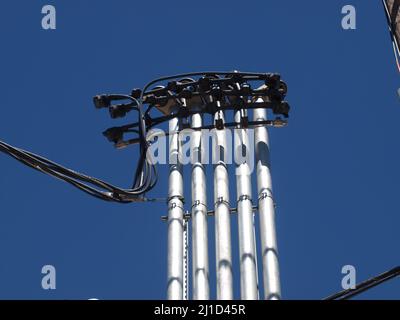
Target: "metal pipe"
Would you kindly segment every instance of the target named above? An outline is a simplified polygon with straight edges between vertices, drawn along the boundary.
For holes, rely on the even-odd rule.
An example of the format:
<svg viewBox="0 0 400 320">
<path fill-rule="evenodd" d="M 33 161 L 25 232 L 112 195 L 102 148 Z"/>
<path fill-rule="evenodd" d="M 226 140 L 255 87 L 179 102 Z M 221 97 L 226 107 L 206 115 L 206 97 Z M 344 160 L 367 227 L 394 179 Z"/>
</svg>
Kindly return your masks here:
<svg viewBox="0 0 400 320">
<path fill-rule="evenodd" d="M 202 130 L 193 130 L 191 139 L 192 171 L 192 234 L 193 278 L 193 300 L 205 300 L 209 299 L 209 273 L 208 250 L 207 219 L 206 179 L 204 166 L 201 161 L 202 155 Z M 202 114 L 194 114 L 191 118 L 191 124 L 192 128 L 197 128 L 202 126 Z"/>
<path fill-rule="evenodd" d="M 256 163 L 258 194 L 258 203 L 260 219 L 260 227 L 261 247 L 263 271 L 264 295 L 264 299 L 269 300 L 276 300 L 281 299 L 281 292 L 279 271 L 278 254 L 275 225 L 275 210 L 272 189 L 272 184 L 270 168 L 270 157 L 269 138 L 267 129 L 264 125 L 260 125 L 255 128 L 255 141 Z M 267 114 L 265 109 L 255 109 L 253 115 L 254 121 L 262 121 L 267 119 Z"/>
<path fill-rule="evenodd" d="M 229 180 L 226 162 L 227 153 L 229 149 L 227 145 L 227 135 L 226 128 L 222 130 L 215 130 L 214 136 L 213 149 L 214 179 L 214 192 L 215 228 L 216 250 L 216 263 L 217 295 L 217 300 L 233 300 L 232 265 L 231 242 L 230 208 L 229 201 Z M 218 119 L 224 120 L 224 113 L 221 111 L 214 116 L 214 122 Z"/>
<path fill-rule="evenodd" d="M 189 234 L 189 228 L 188 219 L 184 218 L 184 222 L 183 243 L 183 247 L 184 245 L 183 254 L 183 300 L 189 300 L 189 280 L 188 273 L 189 253 L 189 240 L 188 242 L 189 237 L 188 232 Z"/>
<path fill-rule="evenodd" d="M 252 203 L 251 176 L 251 170 L 249 160 L 250 156 L 248 130 L 246 129 L 235 129 L 234 151 L 236 166 L 237 200 L 238 216 L 240 267 L 241 299 L 246 300 L 258 300 L 258 291 L 256 261 L 255 233 L 253 208 Z M 240 110 L 235 113 L 235 122 L 240 123 L 242 118 L 241 113 L 245 110 Z"/>
<path fill-rule="evenodd" d="M 169 153 L 170 169 L 169 178 L 168 201 L 168 260 L 167 283 L 167 298 L 170 300 L 183 300 L 183 255 L 184 245 L 183 240 L 184 224 L 183 217 L 184 213 L 183 204 L 183 185 L 182 166 L 179 161 L 179 154 L 181 151 L 178 132 L 179 128 L 179 118 L 174 118 L 169 121 Z"/>
</svg>

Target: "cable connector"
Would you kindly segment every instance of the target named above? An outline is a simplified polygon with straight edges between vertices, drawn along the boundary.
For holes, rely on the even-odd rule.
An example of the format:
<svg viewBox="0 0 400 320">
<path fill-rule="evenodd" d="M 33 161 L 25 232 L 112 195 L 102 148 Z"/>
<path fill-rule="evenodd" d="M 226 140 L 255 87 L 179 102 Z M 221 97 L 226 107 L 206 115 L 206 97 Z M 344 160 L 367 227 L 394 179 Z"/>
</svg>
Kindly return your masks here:
<svg viewBox="0 0 400 320">
<path fill-rule="evenodd" d="M 109 141 L 114 143 L 116 144 L 122 141 L 123 137 L 123 132 L 120 128 L 116 127 L 112 127 L 104 131 L 103 134 Z"/>
<path fill-rule="evenodd" d="M 132 104 L 119 104 L 117 105 L 113 105 L 109 107 L 109 113 L 111 118 L 113 119 L 125 117 L 127 113 L 131 111 L 133 109 Z"/>
<path fill-rule="evenodd" d="M 276 114 L 280 114 L 287 118 L 289 117 L 290 105 L 285 101 L 282 102 L 278 104 L 274 105 L 273 109 L 273 113 Z"/>
<path fill-rule="evenodd" d="M 287 121 L 285 120 L 283 120 L 279 117 L 275 118 L 277 119 L 272 120 L 272 127 L 279 128 L 281 128 L 287 126 Z"/>
<path fill-rule="evenodd" d="M 106 108 L 110 107 L 111 101 L 108 95 L 97 95 L 93 97 L 93 102 L 94 104 L 97 109 Z"/>
</svg>

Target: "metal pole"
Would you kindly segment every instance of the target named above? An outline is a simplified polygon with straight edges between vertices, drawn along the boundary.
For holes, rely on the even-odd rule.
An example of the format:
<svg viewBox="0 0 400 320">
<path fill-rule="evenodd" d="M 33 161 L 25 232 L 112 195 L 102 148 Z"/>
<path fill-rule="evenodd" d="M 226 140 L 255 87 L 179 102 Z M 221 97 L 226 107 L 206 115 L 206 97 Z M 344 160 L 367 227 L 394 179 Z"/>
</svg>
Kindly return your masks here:
<svg viewBox="0 0 400 320">
<path fill-rule="evenodd" d="M 226 129 L 215 131 L 213 147 L 213 160 L 217 161 L 214 166 L 214 180 L 215 222 L 216 256 L 217 300 L 233 300 L 232 267 L 231 242 L 229 191 L 229 180 L 226 162 L 226 158 L 228 150 Z M 224 119 L 224 113 L 221 111 L 215 115 L 214 122 L 218 119 Z"/>
<path fill-rule="evenodd" d="M 183 184 L 182 167 L 179 161 L 179 152 L 181 152 L 180 144 L 178 135 L 179 125 L 179 118 L 174 118 L 169 121 L 170 142 L 169 151 L 170 171 L 169 175 L 168 208 L 168 267 L 167 298 L 170 300 L 183 300 L 183 254 L 184 246 L 183 239 L 184 225 L 183 216 L 184 212 L 183 205 Z"/>
<path fill-rule="evenodd" d="M 183 243 L 184 248 L 183 259 L 183 300 L 189 300 L 189 280 L 188 273 L 189 253 L 189 244 L 188 240 L 189 236 L 188 234 L 189 232 L 189 228 L 188 219 L 184 217 L 184 222 Z"/>
<path fill-rule="evenodd" d="M 257 279 L 255 238 L 254 217 L 252 207 L 251 172 L 249 163 L 241 157 L 245 156 L 247 160 L 251 155 L 249 153 L 249 141 L 247 129 L 235 129 L 234 150 L 236 165 L 237 199 L 239 241 L 241 292 L 241 299 L 246 300 L 258 300 L 258 290 Z M 235 113 L 235 122 L 241 123 L 241 112 L 240 110 Z M 242 161 L 238 164 L 239 159 Z"/>
<path fill-rule="evenodd" d="M 192 166 L 192 243 L 193 249 L 192 253 L 193 257 L 193 300 L 205 300 L 209 299 L 209 273 L 208 250 L 207 219 L 206 179 L 204 166 L 201 162 L 202 134 L 201 130 L 193 130 L 191 140 L 192 144 L 191 153 L 193 161 Z M 201 114 L 194 114 L 191 118 L 191 124 L 192 128 L 198 128 L 202 126 L 202 118 Z"/>
<path fill-rule="evenodd" d="M 270 169 L 270 159 L 269 138 L 267 128 L 263 125 L 255 127 L 255 141 L 256 161 L 258 196 L 258 204 L 260 219 L 260 230 L 263 271 L 264 294 L 264 298 L 268 300 L 276 300 L 281 299 L 281 294 L 279 269 L 277 243 L 275 225 L 275 213 L 274 202 L 272 192 L 272 183 Z M 260 121 L 267 120 L 267 114 L 265 109 L 255 109 L 253 115 L 254 121 Z"/>
</svg>

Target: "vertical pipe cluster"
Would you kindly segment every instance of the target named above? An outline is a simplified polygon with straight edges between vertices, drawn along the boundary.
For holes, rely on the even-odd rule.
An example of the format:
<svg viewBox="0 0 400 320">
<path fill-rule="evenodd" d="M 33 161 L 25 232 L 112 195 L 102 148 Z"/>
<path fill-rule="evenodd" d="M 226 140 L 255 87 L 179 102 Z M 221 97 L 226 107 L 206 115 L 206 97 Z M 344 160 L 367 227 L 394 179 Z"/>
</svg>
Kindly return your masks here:
<svg viewBox="0 0 400 320">
<path fill-rule="evenodd" d="M 256 238 L 251 178 L 253 167 L 250 159 L 254 156 L 250 143 L 250 130 L 239 125 L 234 131 L 233 147 L 236 170 L 236 179 L 238 226 L 241 300 L 255 300 L 259 298 Z M 169 121 L 170 139 L 170 156 L 168 230 L 168 299 L 175 300 L 188 299 L 188 294 L 185 290 L 187 283 L 187 238 L 187 224 L 184 213 L 182 165 L 179 161 L 182 148 L 178 133 L 180 128 L 178 118 Z M 265 125 L 257 125 L 254 131 L 255 152 L 257 183 L 257 194 L 259 217 L 264 293 L 264 298 L 270 300 L 281 300 L 281 294 L 275 223 L 275 215 L 270 168 L 269 143 L 268 131 Z M 227 129 L 214 130 L 212 149 L 213 158 L 216 267 L 216 292 L 218 300 L 233 300 L 233 278 L 231 234 L 229 177 L 227 167 L 227 159 L 230 148 L 227 144 Z M 192 168 L 191 179 L 192 205 L 191 209 L 192 237 L 192 268 L 193 300 L 206 300 L 210 298 L 209 278 L 206 177 L 202 154 L 204 143 L 201 130 L 193 130 L 191 134 L 191 146 Z M 266 109 L 254 109 L 253 121 L 267 121 Z M 202 127 L 202 114 L 193 114 L 191 118 L 191 128 L 198 128 Z M 242 123 L 243 116 L 247 116 L 246 110 L 235 111 L 235 123 Z M 214 122 L 224 117 L 224 113 L 220 111 L 214 116 Z"/>
<path fill-rule="evenodd" d="M 193 130 L 191 140 L 192 170 L 192 241 L 193 273 L 193 300 L 205 300 L 209 299 L 209 273 L 208 250 L 207 217 L 206 179 L 204 166 L 202 163 L 202 134 L 201 130 Z M 191 124 L 192 128 L 198 128 L 202 126 L 202 118 L 201 114 L 194 114 L 191 119 Z"/>
<path fill-rule="evenodd" d="M 270 169 L 270 159 L 269 138 L 267 128 L 262 125 L 255 128 L 255 141 L 256 163 L 258 198 L 258 204 L 260 220 L 260 228 L 261 248 L 263 271 L 264 295 L 265 299 L 272 300 L 276 300 L 281 298 L 281 294 L 277 245 L 275 225 L 275 213 L 274 202 L 272 194 L 272 183 Z M 253 115 L 253 121 L 259 121 L 267 120 L 266 109 L 255 109 Z"/>
<path fill-rule="evenodd" d="M 216 274 L 217 300 L 233 300 L 232 269 L 231 236 L 229 193 L 229 179 L 226 161 L 227 153 L 232 149 L 227 146 L 227 136 L 226 129 L 221 130 L 215 130 L 214 134 L 213 149 L 214 179 L 214 200 L 215 220 Z M 218 118 L 224 120 L 224 113 L 221 111 L 215 116 L 214 121 Z"/>
<path fill-rule="evenodd" d="M 169 151 L 170 170 L 169 177 L 168 204 L 168 260 L 167 283 L 167 298 L 170 300 L 183 300 L 183 255 L 184 245 L 183 240 L 184 224 L 183 217 L 184 213 L 183 204 L 183 184 L 182 167 L 179 161 L 179 153 L 181 151 L 178 133 L 179 127 L 179 122 L 178 118 L 174 118 L 169 121 L 169 130 L 170 134 Z"/>
<path fill-rule="evenodd" d="M 240 273 L 241 295 L 241 299 L 246 300 L 258 300 L 257 266 L 256 259 L 255 234 L 253 208 L 252 203 L 251 176 L 251 170 L 249 160 L 250 154 L 248 130 L 240 128 L 234 130 L 234 154 L 236 166 L 237 202 L 238 222 L 239 244 Z M 240 110 L 235 113 L 235 123 L 241 123 L 241 115 L 243 111 Z"/>
</svg>

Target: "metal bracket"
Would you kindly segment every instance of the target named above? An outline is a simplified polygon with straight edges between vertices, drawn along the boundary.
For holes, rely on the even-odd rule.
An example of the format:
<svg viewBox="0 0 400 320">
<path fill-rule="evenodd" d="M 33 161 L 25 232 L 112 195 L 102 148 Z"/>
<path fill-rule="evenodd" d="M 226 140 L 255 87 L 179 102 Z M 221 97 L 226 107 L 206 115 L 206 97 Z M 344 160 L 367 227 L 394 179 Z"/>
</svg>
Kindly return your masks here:
<svg viewBox="0 0 400 320">
<path fill-rule="evenodd" d="M 183 215 L 183 220 L 186 222 L 190 220 L 191 218 L 191 213 L 189 211 L 185 211 Z M 162 217 L 161 215 L 161 220 L 165 222 L 168 221 L 168 215 L 163 215 Z"/>
<path fill-rule="evenodd" d="M 230 206 L 229 202 L 222 197 L 218 197 L 217 201 L 214 203 L 214 206 L 222 204 L 226 204 L 226 205 Z"/>
<path fill-rule="evenodd" d="M 269 190 L 265 191 L 264 191 L 260 193 L 258 200 L 259 201 L 263 200 L 267 198 L 271 198 L 271 199 L 273 203 L 275 209 L 277 206 L 274 200 L 272 192 Z"/>
<path fill-rule="evenodd" d="M 230 214 L 236 214 L 238 212 L 237 208 L 229 208 Z M 215 210 L 209 210 L 207 213 L 208 216 L 215 216 Z M 258 210 L 258 206 L 252 206 L 252 210 L 253 212 L 257 212 Z"/>
<path fill-rule="evenodd" d="M 183 196 L 177 195 L 173 195 L 175 196 L 171 196 L 166 199 L 167 200 L 167 204 L 168 203 L 172 200 L 176 198 L 181 201 L 183 202 L 181 203 L 185 203 L 185 198 Z M 176 205 L 176 203 L 172 203 L 175 205 Z"/>
<path fill-rule="evenodd" d="M 239 196 L 239 197 L 237 201 L 238 202 L 242 201 L 249 200 L 252 202 L 252 199 L 250 195 L 243 195 Z"/>
<path fill-rule="evenodd" d="M 183 216 L 183 219 L 186 221 L 190 220 L 191 218 L 192 217 L 190 212 L 186 210 Z M 210 217 L 215 216 L 215 210 L 208 210 L 206 215 Z M 230 215 L 231 214 L 235 214 L 238 212 L 237 208 L 229 208 Z M 162 221 L 168 221 L 168 215 L 164 215 L 160 217 Z M 216 204 L 220 204 L 223 203 L 227 204 L 229 207 L 229 203 L 227 201 L 223 200 L 221 201 L 217 201 Z M 252 210 L 253 212 L 257 212 L 258 210 L 258 206 L 252 206 Z"/>
<path fill-rule="evenodd" d="M 202 203 L 200 200 L 195 200 L 191 208 L 193 209 L 194 207 L 201 206 L 201 205 L 205 207 L 206 209 L 207 207 L 207 205 Z"/>
</svg>

